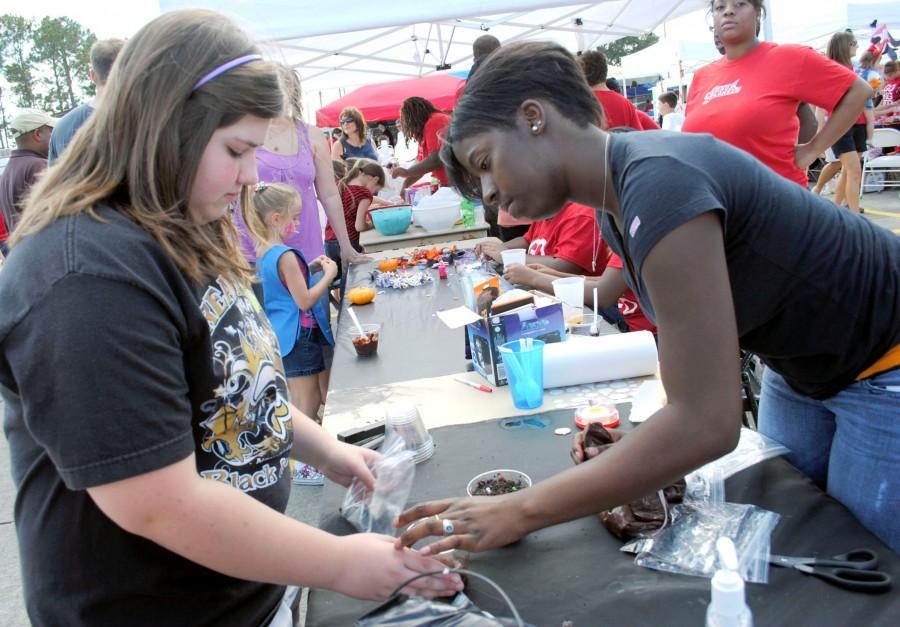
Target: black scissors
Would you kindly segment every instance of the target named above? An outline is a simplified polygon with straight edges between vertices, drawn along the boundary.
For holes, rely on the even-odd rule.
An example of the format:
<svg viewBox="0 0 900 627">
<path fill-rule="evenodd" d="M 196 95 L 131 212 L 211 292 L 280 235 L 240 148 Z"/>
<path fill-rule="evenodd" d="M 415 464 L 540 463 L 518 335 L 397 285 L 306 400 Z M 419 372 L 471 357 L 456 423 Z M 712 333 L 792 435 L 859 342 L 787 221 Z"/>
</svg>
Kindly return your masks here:
<svg viewBox="0 0 900 627">
<path fill-rule="evenodd" d="M 795 557 L 771 554 L 768 561 L 775 566 L 795 569 L 799 571 L 822 579 L 834 585 L 853 591 L 876 593 L 888 591 L 892 583 L 890 575 L 884 572 L 875 570 L 878 565 L 878 555 L 872 551 L 867 549 L 857 549 L 828 558 L 804 557 Z"/>
</svg>

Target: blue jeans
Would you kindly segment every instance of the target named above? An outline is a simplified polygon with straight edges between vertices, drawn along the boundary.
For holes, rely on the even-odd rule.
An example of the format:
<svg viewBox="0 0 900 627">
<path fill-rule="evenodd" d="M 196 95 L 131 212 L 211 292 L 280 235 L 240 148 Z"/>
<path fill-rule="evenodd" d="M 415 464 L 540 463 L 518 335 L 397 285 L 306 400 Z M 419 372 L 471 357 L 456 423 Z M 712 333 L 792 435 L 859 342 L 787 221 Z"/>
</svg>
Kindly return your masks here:
<svg viewBox="0 0 900 627">
<path fill-rule="evenodd" d="M 849 509 L 862 524 L 896 552 L 900 553 L 900 369 L 895 369 L 851 384 L 831 398 L 821 401 L 804 396 L 792 390 L 781 376 L 767 368 L 763 377 L 758 419 L 759 431 L 792 449 L 786 459 Z"/>
</svg>

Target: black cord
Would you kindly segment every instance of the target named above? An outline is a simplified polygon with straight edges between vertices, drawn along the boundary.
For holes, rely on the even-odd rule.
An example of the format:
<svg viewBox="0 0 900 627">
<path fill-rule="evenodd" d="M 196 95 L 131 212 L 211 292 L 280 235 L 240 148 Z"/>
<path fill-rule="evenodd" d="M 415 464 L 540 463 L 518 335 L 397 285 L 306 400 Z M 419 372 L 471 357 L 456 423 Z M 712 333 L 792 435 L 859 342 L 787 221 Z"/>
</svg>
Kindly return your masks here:
<svg viewBox="0 0 900 627">
<path fill-rule="evenodd" d="M 407 580 L 399 585 L 391 595 L 391 598 L 396 597 L 400 591 L 411 583 L 422 578 L 437 575 L 444 575 L 453 573 L 473 576 L 487 583 L 497 590 L 509 607 L 515 621 L 518 627 L 524 627 L 524 624 L 516 608 L 508 596 L 501 587 L 488 577 L 476 572 L 463 568 L 454 568 L 456 569 L 445 568 L 444 570 L 421 573 Z"/>
</svg>

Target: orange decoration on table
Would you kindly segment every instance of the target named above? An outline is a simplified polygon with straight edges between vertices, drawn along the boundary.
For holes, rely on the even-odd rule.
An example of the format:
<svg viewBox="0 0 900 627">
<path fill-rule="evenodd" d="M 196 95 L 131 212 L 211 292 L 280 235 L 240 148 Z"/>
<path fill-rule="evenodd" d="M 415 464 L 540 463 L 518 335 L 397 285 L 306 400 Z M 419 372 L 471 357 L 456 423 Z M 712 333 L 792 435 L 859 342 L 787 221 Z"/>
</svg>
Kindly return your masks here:
<svg viewBox="0 0 900 627">
<path fill-rule="evenodd" d="M 384 259 L 378 263 L 378 270 L 385 272 L 391 272 L 396 271 L 400 263 L 399 259 Z"/>
<path fill-rule="evenodd" d="M 350 302 L 356 305 L 364 305 L 373 301 L 376 294 L 375 289 L 371 287 L 364 287 L 358 286 L 349 290 L 346 295 Z"/>
</svg>

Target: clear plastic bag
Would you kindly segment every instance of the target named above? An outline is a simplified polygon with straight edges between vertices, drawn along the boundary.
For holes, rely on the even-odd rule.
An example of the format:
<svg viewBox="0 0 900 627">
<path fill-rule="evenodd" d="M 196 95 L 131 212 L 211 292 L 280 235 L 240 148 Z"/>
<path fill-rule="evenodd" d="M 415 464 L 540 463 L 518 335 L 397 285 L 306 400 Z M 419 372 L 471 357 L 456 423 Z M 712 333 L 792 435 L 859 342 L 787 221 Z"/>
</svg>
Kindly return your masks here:
<svg viewBox="0 0 900 627">
<path fill-rule="evenodd" d="M 705 465 L 686 476 L 687 488 L 685 500 L 721 503 L 725 501 L 724 481 L 733 475 L 762 461 L 790 452 L 788 448 L 760 433 L 746 428 L 742 428 L 738 444 L 733 451 Z"/>
<path fill-rule="evenodd" d="M 404 439 L 388 425 L 385 440 L 380 450 L 382 457 L 371 467 L 376 480 L 375 489 L 370 493 L 362 482 L 354 478 L 345 496 L 341 509 L 341 515 L 359 531 L 377 533 L 396 536 L 399 532 L 394 527 L 394 521 L 403 510 L 410 494 L 415 474 L 415 453 L 407 448 Z"/>
<path fill-rule="evenodd" d="M 646 568 L 668 572 L 711 578 L 715 572 L 717 563 L 716 542 L 719 537 L 728 537 L 734 542 L 740 564 L 740 572 L 745 582 L 768 583 L 768 562 L 771 546 L 771 535 L 780 518 L 779 514 L 749 504 L 722 503 L 687 503 L 673 507 L 673 522 L 653 537 L 635 540 L 622 547 L 622 551 L 636 553 L 635 563 Z"/>
</svg>

